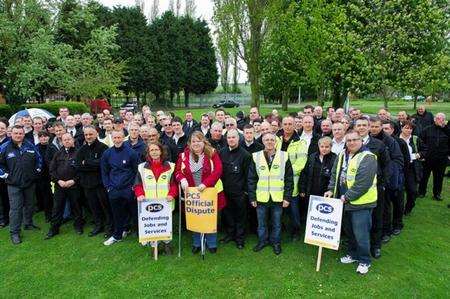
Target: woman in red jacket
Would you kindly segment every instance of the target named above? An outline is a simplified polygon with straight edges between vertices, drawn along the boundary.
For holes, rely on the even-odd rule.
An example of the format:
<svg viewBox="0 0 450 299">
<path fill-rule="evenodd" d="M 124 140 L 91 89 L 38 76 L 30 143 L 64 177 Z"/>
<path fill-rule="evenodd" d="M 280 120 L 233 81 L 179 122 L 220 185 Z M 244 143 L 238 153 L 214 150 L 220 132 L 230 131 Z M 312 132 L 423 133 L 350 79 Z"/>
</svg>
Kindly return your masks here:
<svg viewBox="0 0 450 299">
<path fill-rule="evenodd" d="M 177 162 L 175 171 L 176 179 L 184 190 L 188 187 L 197 187 L 200 192 L 209 187 L 214 187 L 221 177 L 222 171 L 222 164 L 218 153 L 211 146 L 201 131 L 196 131 L 191 134 L 187 148 L 180 155 Z M 217 250 L 217 233 L 205 234 L 206 242 L 209 251 L 214 254 Z M 193 243 L 192 252 L 195 254 L 199 252 L 201 247 L 201 238 L 199 233 L 193 233 Z M 218 209 L 220 210 L 225 206 L 226 202 L 223 190 L 218 190 Z"/>
<path fill-rule="evenodd" d="M 172 211 L 174 208 L 174 200 L 178 194 L 178 186 L 175 180 L 174 172 L 175 164 L 164 160 L 167 156 L 167 155 L 163 146 L 160 143 L 148 145 L 146 156 L 146 162 L 139 164 L 134 187 L 134 191 L 138 201 L 144 201 L 146 198 L 166 200 L 172 203 Z M 167 254 L 172 254 L 172 249 L 169 241 L 163 241 L 164 252 Z M 156 246 L 156 243 L 152 243 L 152 246 Z"/>
</svg>

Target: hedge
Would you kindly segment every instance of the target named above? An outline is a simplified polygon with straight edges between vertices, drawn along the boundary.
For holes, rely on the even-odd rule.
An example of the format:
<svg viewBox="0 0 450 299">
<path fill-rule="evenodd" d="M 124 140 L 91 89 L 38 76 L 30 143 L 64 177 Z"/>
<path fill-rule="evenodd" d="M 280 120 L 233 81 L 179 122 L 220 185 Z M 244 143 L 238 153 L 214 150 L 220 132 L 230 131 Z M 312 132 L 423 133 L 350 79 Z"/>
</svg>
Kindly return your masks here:
<svg viewBox="0 0 450 299">
<path fill-rule="evenodd" d="M 13 110 L 10 105 L 6 104 L 0 104 L 0 117 L 4 117 L 8 118 L 13 114 Z"/>
<path fill-rule="evenodd" d="M 54 102 L 38 104 L 25 104 L 21 105 L 21 109 L 30 108 L 39 108 L 44 109 L 48 111 L 56 116 L 58 115 L 59 109 L 61 107 L 67 107 L 69 110 L 71 114 L 80 114 L 86 112 L 90 112 L 89 108 L 88 107 L 85 103 L 81 102 L 70 102 L 60 101 L 56 101 Z"/>
</svg>

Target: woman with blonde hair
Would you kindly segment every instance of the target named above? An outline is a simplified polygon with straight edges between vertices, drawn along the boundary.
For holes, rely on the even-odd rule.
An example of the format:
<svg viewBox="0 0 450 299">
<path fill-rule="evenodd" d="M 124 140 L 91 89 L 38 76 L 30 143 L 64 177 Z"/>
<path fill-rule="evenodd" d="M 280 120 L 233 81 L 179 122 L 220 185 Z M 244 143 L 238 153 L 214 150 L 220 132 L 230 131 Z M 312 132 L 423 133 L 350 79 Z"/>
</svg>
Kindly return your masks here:
<svg viewBox="0 0 450 299">
<path fill-rule="evenodd" d="M 175 173 L 176 180 L 179 182 L 183 190 L 187 190 L 187 187 L 197 187 L 200 192 L 209 187 L 216 187 L 218 192 L 218 209 L 220 210 L 225 206 L 226 202 L 223 190 L 218 183 L 222 173 L 222 163 L 218 153 L 209 143 L 201 131 L 194 131 L 191 135 L 185 150 L 180 154 L 176 164 Z M 206 245 L 211 253 L 217 252 L 217 233 L 205 234 Z M 193 243 L 192 252 L 195 254 L 201 251 L 201 237 L 200 233 L 193 233 Z"/>
</svg>

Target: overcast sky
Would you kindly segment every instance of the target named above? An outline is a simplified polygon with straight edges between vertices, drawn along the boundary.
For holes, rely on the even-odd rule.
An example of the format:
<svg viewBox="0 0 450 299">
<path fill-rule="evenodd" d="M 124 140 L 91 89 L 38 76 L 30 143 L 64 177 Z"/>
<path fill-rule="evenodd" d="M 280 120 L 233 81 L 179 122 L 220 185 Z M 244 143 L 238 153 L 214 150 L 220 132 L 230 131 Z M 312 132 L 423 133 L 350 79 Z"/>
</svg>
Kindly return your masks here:
<svg viewBox="0 0 450 299">
<path fill-rule="evenodd" d="M 213 12 L 213 4 L 212 0 L 196 0 L 196 16 L 204 19 L 210 23 Z M 136 4 L 135 0 L 97 0 L 101 3 L 107 6 L 112 7 L 117 5 L 126 6 L 131 6 Z M 168 9 L 169 0 L 159 0 L 159 10 L 160 14 Z M 145 0 L 145 13 L 148 17 L 153 0 Z M 184 11 L 184 0 L 182 0 L 182 11 Z"/>
</svg>

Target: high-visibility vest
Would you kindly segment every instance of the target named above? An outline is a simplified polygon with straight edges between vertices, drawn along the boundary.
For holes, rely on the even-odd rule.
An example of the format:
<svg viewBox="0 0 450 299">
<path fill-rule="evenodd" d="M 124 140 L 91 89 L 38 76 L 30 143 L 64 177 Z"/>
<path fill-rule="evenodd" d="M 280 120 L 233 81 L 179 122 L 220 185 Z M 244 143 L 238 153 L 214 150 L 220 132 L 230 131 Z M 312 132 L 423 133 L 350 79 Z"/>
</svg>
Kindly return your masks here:
<svg viewBox="0 0 450 299">
<path fill-rule="evenodd" d="M 361 162 L 366 156 L 372 156 L 377 157 L 369 151 L 362 151 L 353 156 L 348 162 L 346 175 L 346 179 L 348 190 L 354 185 L 356 176 Z M 349 202 L 353 205 L 360 205 L 369 204 L 377 201 L 377 180 L 375 175 L 371 186 L 366 193 L 356 200 Z M 336 182 L 334 190 L 335 197 L 337 193 L 338 184 L 337 184 L 345 155 L 345 150 L 339 154 L 337 167 L 336 170 Z"/>
<path fill-rule="evenodd" d="M 284 186 L 285 166 L 288 159 L 287 153 L 277 149 L 270 168 L 270 170 L 263 151 L 260 151 L 252 154 L 257 174 L 259 179 L 258 180 L 256 191 L 256 198 L 258 202 L 268 203 L 270 196 L 274 202 L 283 202 Z"/>
<path fill-rule="evenodd" d="M 171 168 L 161 173 L 157 181 L 152 170 L 144 167 L 146 163 L 145 162 L 138 165 L 138 171 L 141 177 L 142 182 L 145 195 L 145 198 L 150 199 L 166 199 L 170 188 L 170 181 L 175 167 L 174 163 L 168 162 Z M 171 204 L 173 211 L 174 207 L 174 200 Z"/>
<path fill-rule="evenodd" d="M 214 187 L 217 191 L 217 193 L 219 193 L 223 191 L 223 184 L 220 178 L 216 183 Z M 212 159 L 210 159 L 211 172 L 215 171 L 214 170 L 214 165 Z M 185 171 L 184 170 L 186 167 L 185 163 L 183 162 L 181 164 L 181 171 Z M 182 162 L 185 158 L 185 153 L 183 152 L 181 156 Z"/>
<path fill-rule="evenodd" d="M 292 166 L 293 172 L 293 180 L 294 186 L 292 196 L 298 196 L 298 186 L 300 174 L 304 168 L 307 161 L 308 153 L 308 147 L 306 141 L 302 139 L 295 141 L 291 141 L 287 149 L 288 156 Z M 277 149 L 281 150 L 282 143 L 282 139 L 277 145 Z"/>
</svg>

